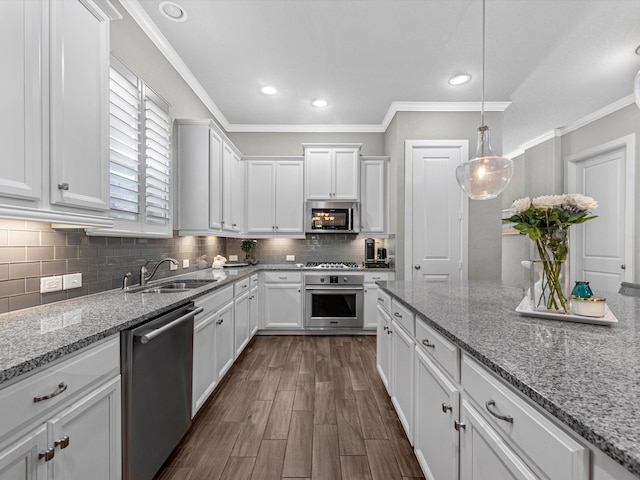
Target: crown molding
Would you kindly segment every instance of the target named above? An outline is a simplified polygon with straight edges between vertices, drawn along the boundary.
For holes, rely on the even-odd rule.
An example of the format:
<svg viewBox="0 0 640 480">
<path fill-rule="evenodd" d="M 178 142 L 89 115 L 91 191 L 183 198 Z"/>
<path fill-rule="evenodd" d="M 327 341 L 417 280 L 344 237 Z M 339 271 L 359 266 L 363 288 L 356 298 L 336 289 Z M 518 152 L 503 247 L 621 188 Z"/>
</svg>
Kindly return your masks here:
<svg viewBox="0 0 640 480">
<path fill-rule="evenodd" d="M 230 124 L 227 130 L 229 132 L 250 133 L 384 133 L 385 129 L 381 125 L 375 124 L 310 124 L 305 125 L 283 124 Z"/>
<path fill-rule="evenodd" d="M 228 130 L 230 125 L 227 119 L 208 94 L 182 59 L 141 6 L 138 0 L 119 0 L 122 5 L 136 22 L 185 81 L 225 130 Z"/>
</svg>

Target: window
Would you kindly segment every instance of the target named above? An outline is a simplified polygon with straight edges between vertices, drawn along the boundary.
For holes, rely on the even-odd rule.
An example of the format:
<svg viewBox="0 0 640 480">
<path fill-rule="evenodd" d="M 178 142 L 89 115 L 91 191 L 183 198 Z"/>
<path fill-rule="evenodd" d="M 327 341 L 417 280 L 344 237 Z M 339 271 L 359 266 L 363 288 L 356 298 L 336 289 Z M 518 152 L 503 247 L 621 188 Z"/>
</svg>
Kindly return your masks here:
<svg viewBox="0 0 640 480">
<path fill-rule="evenodd" d="M 172 121 L 170 105 L 116 58 L 112 55 L 110 71 L 110 212 L 114 220 L 114 231 L 101 230 L 100 234 L 148 236 L 172 236 L 171 194 L 172 142 Z"/>
</svg>

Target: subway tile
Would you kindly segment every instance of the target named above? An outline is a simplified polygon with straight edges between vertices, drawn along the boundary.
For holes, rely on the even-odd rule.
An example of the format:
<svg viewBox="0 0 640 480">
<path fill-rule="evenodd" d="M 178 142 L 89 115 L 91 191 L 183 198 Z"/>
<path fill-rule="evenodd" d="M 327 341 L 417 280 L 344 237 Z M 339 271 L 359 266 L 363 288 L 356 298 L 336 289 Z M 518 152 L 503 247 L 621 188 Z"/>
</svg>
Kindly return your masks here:
<svg viewBox="0 0 640 480">
<path fill-rule="evenodd" d="M 86 272 L 89 268 L 89 259 L 69 259 L 65 262 L 67 263 L 67 268 L 69 273 L 78 272 Z"/>
<path fill-rule="evenodd" d="M 16 295 L 25 294 L 25 279 L 18 279 L 16 280 L 9 280 L 0 282 L 0 297 L 6 297 Z"/>
<path fill-rule="evenodd" d="M 36 277 L 40 276 L 40 262 L 26 262 L 24 263 L 14 263 L 10 264 L 9 269 L 9 275 L 10 279 L 15 279 L 31 277 Z"/>
<path fill-rule="evenodd" d="M 30 261 L 47 260 L 54 260 L 54 247 L 50 246 L 42 247 L 26 247 L 26 260 Z"/>
<path fill-rule="evenodd" d="M 0 247 L 0 262 L 10 262 L 25 261 L 27 256 L 26 253 L 26 247 Z M 40 248 L 38 247 L 31 247 L 34 248 Z"/>
<path fill-rule="evenodd" d="M 65 274 L 68 273 L 67 268 L 67 262 L 64 260 L 59 260 L 55 261 L 43 261 L 41 264 L 41 275 L 44 276 Z"/>
<path fill-rule="evenodd" d="M 68 299 L 67 298 L 67 291 L 63 290 L 54 292 L 44 293 L 41 294 L 41 300 L 42 304 L 48 304 Z"/>
<path fill-rule="evenodd" d="M 88 293 L 88 286 L 83 284 L 80 288 L 73 289 L 69 290 L 67 290 L 67 295 L 68 299 L 75 298 L 87 295 Z"/>
<path fill-rule="evenodd" d="M 0 221 L 0 229 L 13 230 L 25 230 L 26 226 L 26 222 L 21 220 L 7 220 L 3 219 L 1 220 Z"/>
<path fill-rule="evenodd" d="M 9 312 L 9 299 L 7 298 L 0 298 L 0 313 L 5 313 Z"/>
<path fill-rule="evenodd" d="M 9 307 L 10 311 L 14 311 L 22 309 L 40 305 L 41 303 L 41 297 L 40 293 L 27 293 L 29 294 L 15 296 L 9 298 Z"/>
<path fill-rule="evenodd" d="M 76 246 L 55 246 L 55 260 L 62 259 L 68 259 L 79 258 L 79 248 L 83 248 Z"/>
<path fill-rule="evenodd" d="M 8 230 L 8 245 L 13 246 L 40 246 L 40 232 L 34 231 L 22 231 Z"/>
<path fill-rule="evenodd" d="M 76 258 L 94 258 L 98 256 L 98 247 L 93 245 L 83 245 L 79 247 L 79 256 Z"/>
<path fill-rule="evenodd" d="M 24 227 L 25 230 L 32 231 L 36 231 L 40 232 L 45 231 L 52 231 L 50 224 L 47 223 L 37 222 L 26 221 Z"/>
<path fill-rule="evenodd" d="M 4 246 L 8 244 L 8 231 L 6 230 L 0 230 L 0 246 Z"/>
<path fill-rule="evenodd" d="M 40 237 L 41 235 L 41 246 L 62 246 L 66 245 L 67 237 L 64 232 L 53 231 L 51 232 L 41 232 Z"/>
<path fill-rule="evenodd" d="M 9 264 L 0 264 L 0 281 L 7 280 L 9 279 Z"/>
<path fill-rule="evenodd" d="M 40 278 L 38 277 L 36 278 L 27 278 L 25 281 L 25 289 L 26 293 L 30 293 L 37 292 L 39 293 L 40 289 Z"/>
</svg>

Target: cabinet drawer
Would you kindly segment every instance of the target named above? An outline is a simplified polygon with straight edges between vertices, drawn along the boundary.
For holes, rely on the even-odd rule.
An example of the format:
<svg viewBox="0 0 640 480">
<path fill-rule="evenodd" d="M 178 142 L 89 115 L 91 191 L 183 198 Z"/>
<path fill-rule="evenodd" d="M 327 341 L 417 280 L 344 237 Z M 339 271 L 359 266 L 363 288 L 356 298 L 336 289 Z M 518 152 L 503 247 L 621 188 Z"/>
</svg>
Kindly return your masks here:
<svg viewBox="0 0 640 480">
<path fill-rule="evenodd" d="M 563 431 L 504 385 L 487 370 L 466 355 L 462 355 L 461 382 L 465 391 L 478 406 L 484 417 L 491 425 L 532 461 L 533 465 L 550 478 L 573 480 L 585 480 L 589 478 L 589 465 L 588 450 Z M 495 415 L 505 416 L 513 420 L 498 419 Z"/>
<path fill-rule="evenodd" d="M 378 289 L 377 294 L 377 301 L 378 305 L 382 307 L 387 313 L 391 313 L 391 299 L 390 295 L 385 292 L 381 291 L 383 290 Z"/>
<path fill-rule="evenodd" d="M 422 320 L 422 319 L 416 318 L 416 344 L 418 345 L 448 373 L 455 382 L 459 382 L 460 373 L 459 375 L 459 349 L 448 340 L 429 326 Z"/>
<path fill-rule="evenodd" d="M 246 278 L 244 279 L 239 281 L 234 284 L 234 297 L 237 297 L 242 294 L 249 291 L 250 287 L 250 278 Z"/>
<path fill-rule="evenodd" d="M 394 272 L 364 272 L 364 283 L 374 283 L 377 281 L 388 281 L 394 278 Z"/>
<path fill-rule="evenodd" d="M 259 278 L 258 274 L 255 274 L 250 277 L 250 282 L 251 288 L 258 286 L 259 282 Z"/>
<path fill-rule="evenodd" d="M 265 282 L 284 283 L 298 283 L 302 282 L 302 272 L 285 272 L 264 272 L 264 278 Z"/>
<path fill-rule="evenodd" d="M 415 322 L 414 315 L 408 308 L 401 304 L 395 299 L 391 299 L 391 314 L 392 318 L 402 325 L 411 336 L 415 336 Z"/>
<path fill-rule="evenodd" d="M 203 316 L 218 309 L 221 306 L 227 303 L 233 299 L 233 289 L 232 285 L 220 290 L 217 290 L 210 294 L 196 299 L 194 302 L 196 306 L 202 306 L 204 309 Z"/>
<path fill-rule="evenodd" d="M 120 373 L 120 346 L 119 335 L 109 340 L 41 371 L 1 390 L 0 391 L 0 411 L 11 414 L 0 415 L 0 436 L 4 436 L 12 430 L 65 403 L 67 399 L 74 397 L 79 393 L 102 378 L 106 378 L 110 373 L 114 376 Z M 57 393 L 49 399 L 43 399 L 37 402 L 33 400 L 37 397 L 41 397 Z"/>
</svg>

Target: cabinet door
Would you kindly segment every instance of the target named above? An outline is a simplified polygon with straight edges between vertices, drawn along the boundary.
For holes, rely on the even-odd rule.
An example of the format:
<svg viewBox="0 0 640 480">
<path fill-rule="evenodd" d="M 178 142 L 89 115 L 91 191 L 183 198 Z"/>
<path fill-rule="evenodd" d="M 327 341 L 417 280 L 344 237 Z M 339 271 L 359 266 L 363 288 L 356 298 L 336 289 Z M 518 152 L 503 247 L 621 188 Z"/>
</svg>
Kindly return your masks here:
<svg viewBox="0 0 640 480">
<path fill-rule="evenodd" d="M 463 398 L 460 411 L 461 424 L 465 426 L 460 429 L 460 480 L 533 480 L 538 478 L 525 464 L 520 458 L 502 439 L 495 431 L 467 401 Z"/>
<path fill-rule="evenodd" d="M 49 422 L 49 444 L 55 445 L 55 458 L 53 462 L 54 478 L 77 479 L 115 480 L 121 478 L 121 398 L 120 375 L 89 394 Z"/>
<path fill-rule="evenodd" d="M 303 163 L 299 161 L 279 161 L 276 165 L 275 202 L 275 219 L 276 233 L 285 234 L 304 234 L 304 226 L 303 169 Z"/>
<path fill-rule="evenodd" d="M 250 292 L 250 319 L 249 323 L 250 339 L 254 336 L 258 329 L 259 321 L 259 301 L 258 294 L 259 290 L 258 287 L 253 287 Z"/>
<path fill-rule="evenodd" d="M 232 184 L 232 168 L 234 160 L 234 153 L 232 149 L 228 144 L 223 142 L 222 157 L 222 223 L 221 221 L 223 231 L 233 231 L 232 220 L 232 200 L 233 198 L 232 191 L 234 187 Z"/>
<path fill-rule="evenodd" d="M 382 307 L 378 306 L 377 309 L 377 349 L 376 354 L 377 368 L 382 381 L 388 393 L 391 394 L 390 376 L 391 346 L 391 336 L 390 332 L 391 322 L 390 316 L 386 313 Z"/>
<path fill-rule="evenodd" d="M 222 379 L 233 363 L 234 357 L 234 329 L 233 302 L 231 302 L 221 308 L 216 315 L 215 348 L 216 365 L 218 382 Z"/>
<path fill-rule="evenodd" d="M 374 283 L 364 284 L 364 322 L 363 329 L 375 329 L 378 325 L 378 314 L 377 309 L 378 299 L 378 286 Z"/>
<path fill-rule="evenodd" d="M 409 442 L 413 445 L 413 406 L 414 394 L 413 390 L 414 350 L 415 341 L 403 329 L 397 321 L 393 320 L 391 324 L 391 398 L 408 438 Z"/>
<path fill-rule="evenodd" d="M 275 233 L 275 220 L 274 215 L 275 207 L 276 163 L 268 161 L 249 161 L 247 167 L 247 221 L 246 230 L 248 234 Z M 302 204 L 302 198 L 299 203 Z"/>
<path fill-rule="evenodd" d="M 0 143 L 4 151 L 0 157 L 0 195 L 37 201 L 41 196 L 41 186 L 40 182 L 42 165 L 41 147 L 42 105 L 42 90 L 40 70 L 41 27 L 43 2 L 14 0 L 0 2 L 0 58 L 5 75 L 0 76 L 0 102 L 3 106 L 4 113 L 0 118 Z"/>
<path fill-rule="evenodd" d="M 193 376 L 192 399 L 192 418 L 207 399 L 217 384 L 217 379 L 215 341 L 216 322 L 219 318 L 214 314 L 202 319 L 197 319 L 194 325 L 193 356 Z"/>
<path fill-rule="evenodd" d="M 420 348 L 416 347 L 415 352 L 415 420 L 414 445 L 416 456 L 428 480 L 458 478 L 458 464 L 459 434 L 454 428 L 454 419 L 458 419 L 459 407 L 459 391 L 455 386 L 435 365 Z"/>
<path fill-rule="evenodd" d="M 302 288 L 301 284 L 273 283 L 265 283 L 264 288 L 265 322 L 265 328 L 302 328 Z"/>
<path fill-rule="evenodd" d="M 360 203 L 360 216 L 361 220 L 360 229 L 361 234 L 367 234 L 372 233 L 383 234 L 387 234 L 387 217 L 388 205 L 386 165 L 388 163 L 383 159 L 362 160 L 360 167 L 361 178 Z"/>
<path fill-rule="evenodd" d="M 358 200 L 359 196 L 359 158 L 357 149 L 350 148 L 348 149 L 334 149 L 332 162 L 333 166 L 333 188 L 331 198 L 335 200 Z"/>
<path fill-rule="evenodd" d="M 39 454 L 48 448 L 47 441 L 47 433 L 45 425 L 41 425 L 39 428 L 0 451 L 0 478 L 7 480 L 45 480 L 47 477 L 47 463 L 44 459 L 39 459 Z M 49 462 L 56 458 L 54 452 L 54 456 Z"/>
<path fill-rule="evenodd" d="M 104 212 L 109 210 L 108 144 L 109 136 L 108 72 L 109 62 L 109 24 L 106 18 L 97 16 L 99 11 L 87 7 L 85 2 L 75 0 L 60 2 L 49 2 L 51 19 L 50 78 L 50 113 L 51 203 Z"/>
<path fill-rule="evenodd" d="M 333 176 L 332 161 L 332 150 L 329 148 L 307 148 L 305 151 L 305 198 L 308 200 L 332 200 L 333 187 L 332 180 Z"/>
<path fill-rule="evenodd" d="M 235 332 L 234 334 L 235 356 L 237 358 L 246 346 L 249 340 L 249 336 L 250 294 L 248 292 L 235 300 L 234 315 L 234 328 Z"/>
<path fill-rule="evenodd" d="M 212 230 L 220 230 L 222 227 L 222 168 L 222 146 L 223 144 L 222 139 L 214 130 L 209 130 L 209 226 Z M 184 195 L 187 195 L 187 192 L 180 192 Z"/>
</svg>

